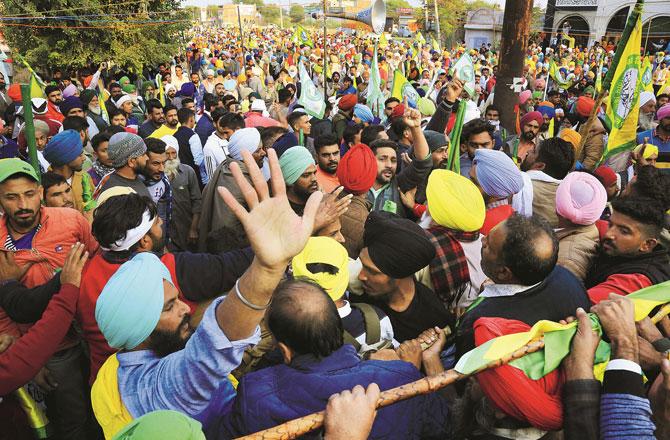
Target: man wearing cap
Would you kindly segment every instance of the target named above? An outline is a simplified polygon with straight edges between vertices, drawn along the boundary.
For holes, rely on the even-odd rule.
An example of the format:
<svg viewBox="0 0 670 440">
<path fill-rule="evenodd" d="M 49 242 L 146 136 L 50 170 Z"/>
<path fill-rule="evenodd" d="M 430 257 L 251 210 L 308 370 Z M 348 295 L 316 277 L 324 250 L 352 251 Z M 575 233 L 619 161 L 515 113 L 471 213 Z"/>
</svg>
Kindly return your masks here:
<svg viewBox="0 0 670 440">
<path fill-rule="evenodd" d="M 254 128 L 255 127 L 267 127 L 280 126 L 281 124 L 277 121 L 271 118 L 263 116 L 267 111 L 267 109 L 264 100 L 256 98 L 252 102 L 250 107 L 250 111 L 245 115 L 245 126 Z"/>
<path fill-rule="evenodd" d="M 524 114 L 520 121 L 521 136 L 513 135 L 507 138 L 503 146 L 503 150 L 518 164 L 522 163 L 524 159 L 528 154 L 537 144 L 537 137 L 544 122 L 542 114 L 538 110 Z"/>
<path fill-rule="evenodd" d="M 98 250 L 98 244 L 91 234 L 91 226 L 79 212 L 70 208 L 50 208 L 41 206 L 43 191 L 33 167 L 17 158 L 0 160 L 0 206 L 5 214 L 0 220 L 0 234 L 3 252 L 11 252 L 17 264 L 24 272 L 20 280 L 23 285 L 30 288 L 44 284 L 52 278 L 55 272 L 62 268 L 70 248 L 77 242 L 83 243 L 90 256 Z M 46 365 L 58 387 L 50 392 L 48 399 L 53 405 L 56 416 L 53 421 L 59 433 L 86 438 L 84 432 L 89 416 L 87 390 L 83 384 L 84 374 L 81 367 L 84 356 L 81 343 L 72 329 L 60 344 L 57 352 Z M 0 334 L 7 333 L 17 337 L 26 332 L 31 326 L 14 322 L 0 309 Z"/>
<path fill-rule="evenodd" d="M 131 133 L 123 132 L 112 135 L 109 141 L 107 153 L 112 167 L 116 170 L 103 178 L 98 185 L 95 192 L 94 197 L 97 198 L 99 194 L 108 189 L 118 186 L 124 186 L 132 188 L 136 193 L 148 197 L 152 197 L 140 177 L 147 164 L 148 159 L 146 146 L 141 137 Z"/>
<path fill-rule="evenodd" d="M 298 215 L 302 215 L 304 209 L 311 194 L 319 190 L 319 186 L 316 177 L 316 165 L 313 156 L 305 147 L 299 146 L 295 146 L 285 151 L 279 160 L 279 164 L 286 184 L 286 190 L 288 199 L 291 206 Z"/>
<path fill-rule="evenodd" d="M 74 130 L 69 129 L 63 131 L 52 138 L 47 144 L 43 152 L 45 158 L 51 165 L 50 170 L 66 179 L 72 190 L 75 208 L 84 215 L 89 222 L 92 222 L 92 216 L 95 205 L 93 194 L 95 188 L 92 180 L 89 174 L 82 171 L 82 166 L 85 160 L 81 138 L 79 133 Z"/>
<path fill-rule="evenodd" d="M 258 197 L 249 212 L 238 204 L 225 189 L 220 191 L 242 222 L 252 245 L 255 259 L 226 296 L 217 298 L 206 310 L 202 320 L 195 330 L 189 325 L 190 307 L 180 299 L 181 271 L 171 272 L 154 254 L 141 252 L 125 263 L 109 278 L 94 306 L 95 319 L 102 333 L 111 346 L 122 351 L 109 357 L 98 374 L 91 393 L 94 412 L 107 437 L 111 437 L 133 419 L 155 410 L 173 409 L 195 418 L 207 429 L 215 419 L 226 411 L 236 393 L 227 377 L 240 363 L 244 349 L 259 342 L 258 326 L 291 259 L 303 249 L 311 233 L 321 194 L 311 197 L 302 219 L 293 213 L 287 202 L 280 176 L 272 175 L 272 197 L 259 169 L 247 156 L 247 163 L 254 177 L 255 189 L 246 184 L 247 189 Z M 206 267 L 211 279 L 228 276 L 226 266 L 223 273 L 214 276 L 214 267 Z M 275 173 L 279 169 L 275 155 L 271 153 L 270 166 Z M 226 293 L 215 289 L 210 296 Z M 113 196 L 101 208 L 119 198 Z"/>
<path fill-rule="evenodd" d="M 164 136 L 161 140 L 165 142 L 167 159 L 165 163 L 165 175 L 169 180 L 172 192 L 172 213 L 168 233 L 170 240 L 169 249 L 174 250 L 195 250 L 197 246 L 198 232 L 198 226 L 200 217 L 202 196 L 197 175 L 191 167 L 180 163 L 179 156 L 179 142 L 172 136 Z"/>
<path fill-rule="evenodd" d="M 640 144 L 646 143 L 654 145 L 658 147 L 658 157 L 656 167 L 664 169 L 670 169 L 670 103 L 659 108 L 657 112 L 658 126 L 648 130 L 637 134 L 637 143 Z"/>
<path fill-rule="evenodd" d="M 202 194 L 203 207 L 199 225 L 199 234 L 198 249 L 202 252 L 218 253 L 246 247 L 249 243 L 240 222 L 234 214 L 218 195 L 218 187 L 225 187 L 241 205 L 247 206 L 244 196 L 235 181 L 231 167 L 234 162 L 238 165 L 244 177 L 250 182 L 250 175 L 243 160 L 242 151 L 247 151 L 252 154 L 258 166 L 262 167 L 266 153 L 261 142 L 261 135 L 257 129 L 246 127 L 233 133 L 228 144 L 229 157 L 214 171 Z"/>
<path fill-rule="evenodd" d="M 118 99 L 113 102 L 116 108 L 123 113 L 127 120 L 126 126 L 138 126 L 139 122 L 136 117 L 132 115 L 133 108 L 133 104 L 132 97 L 128 94 L 122 94 Z"/>
<path fill-rule="evenodd" d="M 367 218 L 364 234 L 364 247 L 360 254 L 362 268 L 358 276 L 365 291 L 362 301 L 376 306 L 383 310 L 391 320 L 396 341 L 401 342 L 418 337 L 424 330 L 436 327 L 442 328 L 453 325 L 453 317 L 442 304 L 434 292 L 414 278 L 414 274 L 429 264 L 435 255 L 435 248 L 419 225 L 411 221 L 390 213 L 373 211 Z"/>
<path fill-rule="evenodd" d="M 338 113 L 333 118 L 333 130 L 337 137 L 337 138 L 341 140 L 343 136 L 345 128 L 352 119 L 353 117 L 353 109 L 357 101 L 357 97 L 355 93 L 353 94 L 347 94 L 342 96 L 337 103 L 338 109 Z"/>
</svg>

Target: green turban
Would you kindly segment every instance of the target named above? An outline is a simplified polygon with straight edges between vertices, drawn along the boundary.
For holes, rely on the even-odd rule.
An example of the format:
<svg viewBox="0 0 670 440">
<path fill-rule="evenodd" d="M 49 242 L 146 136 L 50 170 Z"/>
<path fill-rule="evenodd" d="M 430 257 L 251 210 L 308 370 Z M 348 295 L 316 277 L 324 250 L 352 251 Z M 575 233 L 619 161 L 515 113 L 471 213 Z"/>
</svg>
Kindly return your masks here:
<svg viewBox="0 0 670 440">
<path fill-rule="evenodd" d="M 201 423 L 179 412 L 171 410 L 160 410 L 148 413 L 132 421 L 113 437 L 113 440 L 154 440 L 158 439 L 165 440 L 206 440 L 202 430 Z"/>
<path fill-rule="evenodd" d="M 126 93 L 134 93 L 136 90 L 136 86 L 132 84 L 127 84 L 122 86 L 122 90 Z"/>
<path fill-rule="evenodd" d="M 293 185 L 310 165 L 315 165 L 314 159 L 309 151 L 304 146 L 295 146 L 285 151 L 281 156 L 279 160 L 279 163 L 286 185 Z"/>
</svg>

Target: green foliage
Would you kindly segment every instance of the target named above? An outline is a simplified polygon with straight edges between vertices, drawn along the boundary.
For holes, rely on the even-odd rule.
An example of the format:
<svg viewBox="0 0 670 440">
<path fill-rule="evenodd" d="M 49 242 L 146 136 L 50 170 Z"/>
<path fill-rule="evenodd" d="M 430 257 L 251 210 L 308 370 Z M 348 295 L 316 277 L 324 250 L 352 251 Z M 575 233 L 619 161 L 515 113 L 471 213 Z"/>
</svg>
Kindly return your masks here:
<svg viewBox="0 0 670 440">
<path fill-rule="evenodd" d="M 387 16 L 394 19 L 398 18 L 397 8 L 413 8 L 406 0 L 386 0 L 386 6 Z"/>
<path fill-rule="evenodd" d="M 493 2 L 482 0 L 466 0 L 462 1 L 444 0 L 428 0 L 427 6 L 431 15 L 434 10 L 433 1 L 437 1 L 441 35 L 441 42 L 446 41 L 448 46 L 455 43 L 454 36 L 462 30 L 467 18 L 467 13 L 476 9 L 485 8 L 499 9 L 499 5 Z M 425 10 L 419 9 L 414 13 L 420 28 L 424 28 L 425 16 Z"/>
<path fill-rule="evenodd" d="M 154 66 L 169 59 L 178 52 L 181 43 L 180 33 L 190 27 L 190 21 L 193 17 L 189 12 L 180 8 L 181 0 L 140 0 L 136 2 L 118 1 L 111 3 L 107 0 L 51 0 L 47 2 L 39 0 L 4 1 L 3 15 L 19 15 L 40 17 L 75 16 L 76 20 L 45 19 L 21 20 L 20 24 L 58 27 L 47 27 L 7 26 L 2 30 L 10 46 L 19 53 L 35 68 L 41 70 L 57 66 L 75 68 L 111 60 L 118 65 L 137 71 L 146 65 Z M 167 23 L 146 23 L 159 20 Z"/>
<path fill-rule="evenodd" d="M 266 24 L 276 24 L 276 25 L 280 24 L 280 10 L 279 6 L 275 5 L 264 5 L 259 8 L 262 17 Z"/>
<path fill-rule="evenodd" d="M 303 6 L 295 4 L 293 4 L 290 9 L 289 14 L 290 18 L 293 23 L 298 23 L 305 19 L 305 10 Z"/>
</svg>

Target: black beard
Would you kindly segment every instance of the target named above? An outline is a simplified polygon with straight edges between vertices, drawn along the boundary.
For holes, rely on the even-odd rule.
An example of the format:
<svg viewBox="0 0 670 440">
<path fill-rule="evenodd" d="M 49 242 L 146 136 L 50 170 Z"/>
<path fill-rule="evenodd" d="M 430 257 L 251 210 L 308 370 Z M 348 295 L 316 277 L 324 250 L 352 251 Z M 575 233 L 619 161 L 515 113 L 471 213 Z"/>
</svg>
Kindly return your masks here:
<svg viewBox="0 0 670 440">
<path fill-rule="evenodd" d="M 535 140 L 535 134 L 532 132 L 523 132 L 522 134 L 522 138 L 527 141 L 532 141 L 534 138 Z"/>
<path fill-rule="evenodd" d="M 158 356 L 162 358 L 167 356 L 170 354 L 184 349 L 187 342 L 193 332 L 192 330 L 186 338 L 183 338 L 180 334 L 181 330 L 185 323 L 189 323 L 190 316 L 186 315 L 183 319 L 181 324 L 175 331 L 169 332 L 155 329 L 150 336 L 151 340 L 151 348 L 156 354 Z"/>
</svg>

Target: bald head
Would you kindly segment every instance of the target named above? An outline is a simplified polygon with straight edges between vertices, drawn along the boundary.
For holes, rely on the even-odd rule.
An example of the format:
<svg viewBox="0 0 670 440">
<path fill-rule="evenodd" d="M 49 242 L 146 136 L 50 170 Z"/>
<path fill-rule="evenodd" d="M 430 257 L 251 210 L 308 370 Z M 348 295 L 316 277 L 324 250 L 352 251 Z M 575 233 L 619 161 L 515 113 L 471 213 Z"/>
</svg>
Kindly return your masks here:
<svg viewBox="0 0 670 440">
<path fill-rule="evenodd" d="M 328 356 L 343 345 L 343 330 L 342 323 L 334 303 L 320 285 L 308 280 L 298 279 L 285 281 L 279 284 L 273 295 L 272 302 L 267 313 L 267 320 L 269 328 L 276 340 L 286 345 L 297 355 L 310 354 L 320 358 Z"/>
<path fill-rule="evenodd" d="M 541 282 L 554 270 L 558 257 L 558 241 L 553 230 L 547 221 L 537 216 L 527 217 L 515 214 L 504 222 L 495 227 L 483 240 L 482 257 L 482 268 L 487 276 L 497 283 L 510 284 L 519 284 L 528 286 Z"/>
</svg>

